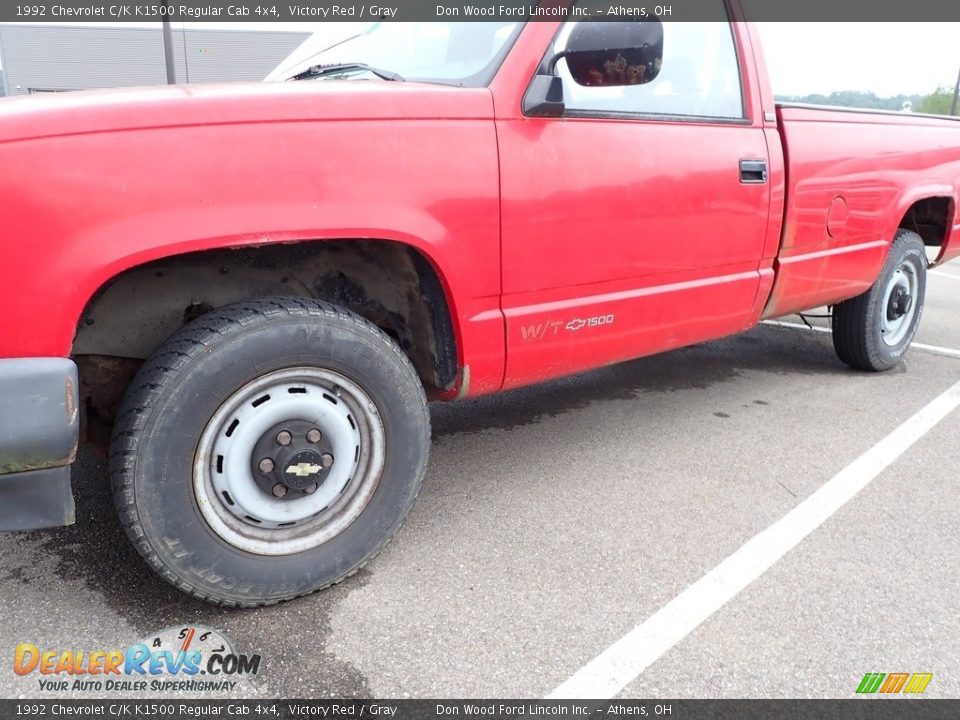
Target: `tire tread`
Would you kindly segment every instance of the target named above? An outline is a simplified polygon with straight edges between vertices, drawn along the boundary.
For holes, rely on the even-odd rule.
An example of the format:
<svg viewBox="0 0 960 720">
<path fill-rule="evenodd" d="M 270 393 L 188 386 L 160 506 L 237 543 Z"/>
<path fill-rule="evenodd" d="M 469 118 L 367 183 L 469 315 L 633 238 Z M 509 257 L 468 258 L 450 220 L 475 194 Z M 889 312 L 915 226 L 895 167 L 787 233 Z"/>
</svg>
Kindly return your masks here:
<svg viewBox="0 0 960 720">
<path fill-rule="evenodd" d="M 867 291 L 860 295 L 839 303 L 833 307 L 832 320 L 832 338 L 835 351 L 840 360 L 854 369 L 877 372 L 889 369 L 899 362 L 899 358 L 892 362 L 879 353 L 872 336 L 878 311 L 879 299 L 888 275 L 893 271 L 891 262 L 908 251 L 911 246 L 923 249 L 923 241 L 915 232 L 902 228 L 897 231 L 879 278 Z M 922 300 L 921 296 L 915 323 L 919 324 L 922 313 Z M 908 345 L 916 331 L 915 327 L 907 339 Z"/>
<path fill-rule="evenodd" d="M 185 326 L 167 340 L 157 352 L 145 362 L 129 387 L 117 417 L 112 438 L 109 468 L 113 499 L 122 525 L 130 541 L 153 570 L 173 586 L 198 599 L 227 607 L 260 607 L 311 594 L 338 584 L 356 573 L 375 558 L 389 543 L 393 536 L 388 537 L 362 562 L 331 582 L 288 596 L 250 602 L 241 602 L 212 595 L 199 586 L 189 583 L 166 566 L 151 543 L 141 521 L 137 506 L 134 483 L 138 438 L 146 422 L 148 410 L 177 378 L 180 371 L 201 354 L 210 350 L 217 340 L 261 322 L 287 317 L 337 321 L 348 324 L 374 342 L 380 351 L 393 356 L 421 391 L 417 408 L 430 438 L 430 418 L 422 385 L 408 357 L 392 338 L 379 328 L 352 311 L 324 301 L 294 297 L 271 297 L 239 303 L 215 310 Z M 422 485 L 418 485 L 414 499 L 418 496 Z M 405 516 L 396 531 L 405 524 Z"/>
</svg>

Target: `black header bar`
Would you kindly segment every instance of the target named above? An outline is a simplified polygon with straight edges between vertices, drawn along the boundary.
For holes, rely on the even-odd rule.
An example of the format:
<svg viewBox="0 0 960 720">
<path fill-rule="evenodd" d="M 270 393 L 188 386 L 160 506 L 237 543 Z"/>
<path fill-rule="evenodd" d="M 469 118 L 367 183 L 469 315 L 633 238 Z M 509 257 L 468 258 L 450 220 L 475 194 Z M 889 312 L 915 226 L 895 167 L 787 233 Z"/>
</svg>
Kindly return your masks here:
<svg viewBox="0 0 960 720">
<path fill-rule="evenodd" d="M 617 1 L 583 0 L 573 3 L 569 0 L 386 0 L 379 2 L 344 0 L 172 0 L 166 5 L 159 0 L 23 0 L 0 0 L 0 22 L 46 23 L 51 22 L 159 22 L 165 19 L 175 22 L 259 22 L 470 21 L 642 20 L 656 18 L 665 21 L 704 21 L 723 20 L 722 0 L 623 0 Z M 960 2 L 948 0 L 743 0 L 745 19 L 769 22 L 919 22 L 960 21 Z"/>
<path fill-rule="evenodd" d="M 0 717 L 14 719 L 49 720 L 67 718 L 130 718 L 140 720 L 180 720 L 186 718 L 228 718 L 232 720 L 314 720 L 318 718 L 332 720 L 526 720 L 531 718 L 581 720 L 636 718 L 670 720 L 849 720 L 954 719 L 960 715 L 960 700 L 935 700 L 898 698 L 842 700 L 558 700 L 288 700 L 253 699 L 211 700 L 151 699 L 53 700 L 0 700 Z"/>
</svg>

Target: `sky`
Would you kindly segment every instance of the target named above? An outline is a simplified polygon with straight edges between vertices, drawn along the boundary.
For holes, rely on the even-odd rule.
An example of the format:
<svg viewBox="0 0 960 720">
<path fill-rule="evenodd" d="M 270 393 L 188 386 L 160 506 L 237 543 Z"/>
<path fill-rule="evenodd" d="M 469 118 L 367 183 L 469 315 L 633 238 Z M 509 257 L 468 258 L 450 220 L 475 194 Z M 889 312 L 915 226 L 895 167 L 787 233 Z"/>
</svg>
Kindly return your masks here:
<svg viewBox="0 0 960 720">
<path fill-rule="evenodd" d="M 843 90 L 859 90 L 883 96 L 932 93 L 938 86 L 948 86 L 952 91 L 960 68 L 960 23 L 759 23 L 758 28 L 775 94 L 802 95 Z"/>
<path fill-rule="evenodd" d="M 960 23 L 919 23 L 759 23 L 758 27 L 775 94 L 784 95 L 803 95 L 844 90 L 859 90 L 883 96 L 932 93 L 938 86 L 954 87 L 960 66 Z M 343 23 L 315 23 L 244 23 L 250 29 L 263 29 L 331 32 L 339 37 Z M 190 26 L 237 28 L 237 23 L 197 23 Z"/>
</svg>

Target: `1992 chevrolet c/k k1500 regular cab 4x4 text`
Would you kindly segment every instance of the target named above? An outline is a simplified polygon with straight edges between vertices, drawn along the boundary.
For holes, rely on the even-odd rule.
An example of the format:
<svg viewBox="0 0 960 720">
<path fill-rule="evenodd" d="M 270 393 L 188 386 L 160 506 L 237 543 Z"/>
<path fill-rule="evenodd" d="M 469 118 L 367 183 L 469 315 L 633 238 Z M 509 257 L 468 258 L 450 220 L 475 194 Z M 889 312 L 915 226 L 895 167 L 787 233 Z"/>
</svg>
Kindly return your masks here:
<svg viewBox="0 0 960 720">
<path fill-rule="evenodd" d="M 755 31 L 736 2 L 716 1 L 727 22 L 383 23 L 312 58 L 285 82 L 103 91 L 0 100 L 0 498 L 0 521 L 5 530 L 55 526 L 73 521 L 69 468 L 79 439 L 109 438 L 111 480 L 121 521 L 150 566 L 175 585 L 206 600 L 235 605 L 270 603 L 325 587 L 355 572 L 395 534 L 417 497 L 428 456 L 430 432 L 426 398 L 451 399 L 503 390 L 744 331 L 761 320 L 825 305 L 833 308 L 834 345 L 841 359 L 854 368 L 881 371 L 898 363 L 921 318 L 929 254 L 941 263 L 959 254 L 960 124 L 943 118 L 774 105 Z"/>
</svg>

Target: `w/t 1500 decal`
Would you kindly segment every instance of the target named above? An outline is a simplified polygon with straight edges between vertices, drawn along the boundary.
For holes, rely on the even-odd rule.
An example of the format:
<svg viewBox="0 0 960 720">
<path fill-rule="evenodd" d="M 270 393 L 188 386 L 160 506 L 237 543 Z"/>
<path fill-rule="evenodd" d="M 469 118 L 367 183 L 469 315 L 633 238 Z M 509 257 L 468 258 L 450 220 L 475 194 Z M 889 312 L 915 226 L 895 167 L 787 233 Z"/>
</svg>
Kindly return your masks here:
<svg viewBox="0 0 960 720">
<path fill-rule="evenodd" d="M 524 341 L 539 340 L 557 336 L 562 332 L 576 332 L 583 329 L 612 325 L 616 316 L 612 314 L 583 318 L 574 318 L 567 321 L 555 321 L 521 326 L 521 336 Z"/>
</svg>

